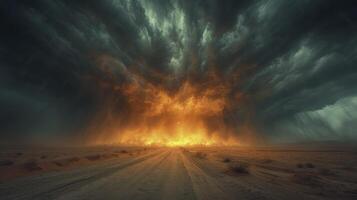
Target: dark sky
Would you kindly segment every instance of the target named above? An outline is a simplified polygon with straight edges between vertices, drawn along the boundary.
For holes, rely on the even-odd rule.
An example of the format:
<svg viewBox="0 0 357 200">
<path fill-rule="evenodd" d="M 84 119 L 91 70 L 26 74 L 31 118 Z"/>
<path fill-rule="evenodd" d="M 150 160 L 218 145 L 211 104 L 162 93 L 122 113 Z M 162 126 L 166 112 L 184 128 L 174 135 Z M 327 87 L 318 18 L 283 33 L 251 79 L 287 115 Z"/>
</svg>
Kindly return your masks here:
<svg viewBox="0 0 357 200">
<path fill-rule="evenodd" d="M 348 140 L 357 138 L 357 1 L 316 0 L 312 1 L 304 0 L 256 0 L 142 0 L 55 0 L 1 0 L 0 6 L 0 136 L 5 139 L 62 136 L 80 138 L 100 133 L 103 128 L 116 127 L 120 124 L 132 123 L 146 108 L 146 103 L 133 107 L 128 86 L 140 87 L 135 94 L 136 99 L 148 100 L 155 95 L 146 93 L 148 86 L 174 96 L 186 82 L 192 85 L 199 97 L 201 92 L 211 88 L 218 92 L 209 98 L 225 100 L 221 115 L 214 116 L 237 135 L 242 125 L 248 124 L 254 128 L 256 134 L 272 141 L 305 140 Z M 220 86 L 224 87 L 224 92 L 214 88 Z M 211 119 L 205 118 L 205 122 L 210 125 Z"/>
</svg>

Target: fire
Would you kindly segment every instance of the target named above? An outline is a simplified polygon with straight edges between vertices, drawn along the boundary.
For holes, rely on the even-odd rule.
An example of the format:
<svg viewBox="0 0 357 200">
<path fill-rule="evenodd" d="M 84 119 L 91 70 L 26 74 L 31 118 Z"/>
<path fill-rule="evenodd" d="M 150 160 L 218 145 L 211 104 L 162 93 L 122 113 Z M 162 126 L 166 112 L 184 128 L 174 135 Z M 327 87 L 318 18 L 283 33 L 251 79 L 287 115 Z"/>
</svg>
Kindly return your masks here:
<svg viewBox="0 0 357 200">
<path fill-rule="evenodd" d="M 218 131 L 225 131 L 222 127 L 221 116 L 226 102 L 223 97 L 227 91 L 223 86 L 201 88 L 193 87 L 191 84 L 187 83 L 178 89 L 173 95 L 161 88 L 156 87 L 152 85 L 141 85 L 131 84 L 121 88 L 121 92 L 126 95 L 133 115 L 125 126 L 119 127 L 111 143 L 130 145 L 153 145 L 168 146 L 217 145 L 234 145 L 238 142 L 233 138 Z M 207 122 L 210 118 L 213 124 L 218 124 L 218 128 L 211 130 L 207 127 Z"/>
<path fill-rule="evenodd" d="M 96 91 L 103 95 L 103 108 L 99 110 L 89 129 L 88 143 L 93 144 L 153 145 L 174 146 L 207 145 L 240 145 L 240 141 L 245 142 L 244 137 L 250 138 L 255 129 L 250 129 L 249 120 L 237 121 L 236 111 L 251 113 L 248 108 L 238 109 L 240 105 L 247 105 L 249 97 L 235 87 L 240 79 L 242 73 L 238 71 L 228 76 L 216 72 L 214 66 L 201 74 L 193 73 L 168 75 L 155 70 L 143 70 L 135 65 L 128 67 L 109 55 L 101 55 L 95 61 L 102 73 L 100 77 L 87 77 L 90 81 L 94 83 Z"/>
<path fill-rule="evenodd" d="M 214 134 L 208 135 L 206 130 L 204 128 L 194 127 L 189 128 L 184 125 L 179 124 L 175 128 L 170 130 L 163 127 L 155 128 L 151 131 L 147 132 L 143 131 L 140 129 L 134 130 L 130 130 L 124 133 L 119 135 L 117 139 L 118 143 L 122 144 L 137 145 L 160 146 L 171 146 L 169 147 L 178 146 L 193 146 L 198 145 L 202 146 L 217 145 L 234 145 L 238 144 L 237 141 L 232 138 L 223 139 L 217 136 L 220 134 Z"/>
<path fill-rule="evenodd" d="M 237 145 L 238 141 L 225 125 L 223 115 L 224 109 L 230 106 L 227 101 L 231 88 L 227 83 L 212 78 L 199 84 L 187 81 L 182 83 L 179 88 L 165 88 L 160 84 L 149 83 L 135 74 L 131 74 L 131 80 L 123 84 L 113 86 L 113 91 L 118 93 L 121 98 L 125 100 L 125 107 L 120 109 L 126 111 L 125 114 L 119 114 L 119 119 L 115 119 L 115 112 L 107 114 L 111 122 L 107 127 L 107 133 L 103 134 L 97 134 L 97 137 L 91 140 L 98 144 L 106 144 L 143 145 L 177 146 L 208 145 Z M 101 84 L 106 86 L 107 84 Z"/>
</svg>

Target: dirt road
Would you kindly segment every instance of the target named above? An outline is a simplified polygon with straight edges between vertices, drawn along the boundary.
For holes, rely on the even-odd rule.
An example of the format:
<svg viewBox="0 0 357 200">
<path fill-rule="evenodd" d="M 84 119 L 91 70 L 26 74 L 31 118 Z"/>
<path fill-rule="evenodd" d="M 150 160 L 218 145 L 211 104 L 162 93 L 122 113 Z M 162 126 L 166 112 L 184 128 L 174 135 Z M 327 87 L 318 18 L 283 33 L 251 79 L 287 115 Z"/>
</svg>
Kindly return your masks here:
<svg viewBox="0 0 357 200">
<path fill-rule="evenodd" d="M 217 200 L 234 199 L 317 199 L 308 195 L 296 194 L 293 189 L 252 179 L 244 176 L 239 177 L 229 176 L 221 171 L 217 170 L 206 162 L 192 156 L 192 154 L 181 149 L 160 149 L 148 153 L 124 159 L 120 158 L 90 166 L 83 167 L 69 171 L 53 172 L 35 176 L 26 177 L 15 179 L 9 182 L 0 184 L 0 199 L 4 200 L 11 199 L 84 199 L 165 199 L 199 199 L 206 200 L 213 199 Z"/>
</svg>

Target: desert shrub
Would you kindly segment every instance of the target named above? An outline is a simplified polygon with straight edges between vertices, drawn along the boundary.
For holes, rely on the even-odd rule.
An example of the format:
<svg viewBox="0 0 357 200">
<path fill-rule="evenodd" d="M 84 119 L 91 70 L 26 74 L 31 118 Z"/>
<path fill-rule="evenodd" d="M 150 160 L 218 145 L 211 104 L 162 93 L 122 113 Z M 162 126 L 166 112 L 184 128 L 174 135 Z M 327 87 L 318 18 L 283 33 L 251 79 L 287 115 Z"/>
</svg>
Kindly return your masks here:
<svg viewBox="0 0 357 200">
<path fill-rule="evenodd" d="M 97 154 L 99 155 L 92 155 L 86 156 L 87 159 L 92 161 L 99 160 L 101 157 L 101 155 Z"/>
<path fill-rule="evenodd" d="M 271 163 L 274 161 L 270 159 L 264 159 L 260 161 L 262 162 L 260 163 L 267 164 Z"/>
<path fill-rule="evenodd" d="M 299 168 L 303 168 L 305 166 L 303 164 L 299 163 L 295 165 L 297 166 L 295 167 Z"/>
<path fill-rule="evenodd" d="M 31 161 L 29 161 L 24 164 L 25 169 L 30 170 L 28 171 L 33 171 L 42 170 L 42 169 L 37 162 L 38 161 L 33 160 Z"/>
<path fill-rule="evenodd" d="M 232 161 L 231 160 L 230 158 L 224 158 L 223 161 L 224 163 L 228 163 Z"/>
<path fill-rule="evenodd" d="M 53 161 L 53 162 L 56 166 L 63 167 L 64 165 L 62 162 L 58 161 Z"/>
<path fill-rule="evenodd" d="M 336 174 L 330 170 L 331 169 L 322 168 L 318 170 L 319 174 L 321 175 L 328 176 Z"/>
<path fill-rule="evenodd" d="M 245 163 L 235 163 L 228 166 L 229 173 L 230 172 L 232 172 L 236 174 L 249 174 L 249 165 Z"/>
<path fill-rule="evenodd" d="M 311 163 L 307 163 L 306 162 L 305 167 L 310 168 L 315 168 L 315 166 Z"/>
<path fill-rule="evenodd" d="M 321 185 L 320 184 L 321 182 L 319 177 L 317 175 L 310 173 L 302 172 L 298 172 L 300 173 L 295 173 L 292 178 L 293 182 L 304 185 L 315 186 Z"/>
<path fill-rule="evenodd" d="M 200 159 L 205 159 L 207 156 L 208 155 L 202 152 L 196 152 L 195 156 Z"/>
<path fill-rule="evenodd" d="M 185 148 L 181 147 L 180 150 L 181 148 L 182 152 L 187 152 L 189 151 Z"/>
<path fill-rule="evenodd" d="M 11 160 L 0 160 L 0 166 L 9 166 L 14 164 L 15 163 Z"/>
<path fill-rule="evenodd" d="M 73 157 L 66 160 L 69 162 L 77 162 L 81 159 L 77 157 Z"/>
</svg>

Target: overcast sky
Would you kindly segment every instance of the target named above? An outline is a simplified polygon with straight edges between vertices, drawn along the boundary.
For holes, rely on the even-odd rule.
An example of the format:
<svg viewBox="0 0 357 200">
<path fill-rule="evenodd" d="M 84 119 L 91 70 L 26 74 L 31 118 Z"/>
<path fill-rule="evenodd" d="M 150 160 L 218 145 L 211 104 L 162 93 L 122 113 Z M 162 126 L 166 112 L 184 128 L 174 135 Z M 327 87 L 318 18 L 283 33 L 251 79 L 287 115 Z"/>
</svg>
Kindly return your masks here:
<svg viewBox="0 0 357 200">
<path fill-rule="evenodd" d="M 130 107 L 130 97 L 118 88 L 134 84 L 139 87 L 152 86 L 173 95 L 186 83 L 190 83 L 200 91 L 207 87 L 224 86 L 224 91 L 214 98 L 221 98 L 228 102 L 219 116 L 227 126 L 239 132 L 240 127 L 247 123 L 254 128 L 256 134 L 273 141 L 306 140 L 348 140 L 357 138 L 357 1 L 315 0 L 168 0 L 55 0 L 35 0 L 31 1 L 1 0 L 0 6 L 0 133 L 3 138 L 25 138 L 52 135 L 87 137 L 88 127 L 99 128 L 125 122 L 138 111 Z M 144 99 L 149 94 L 143 93 Z"/>
</svg>

